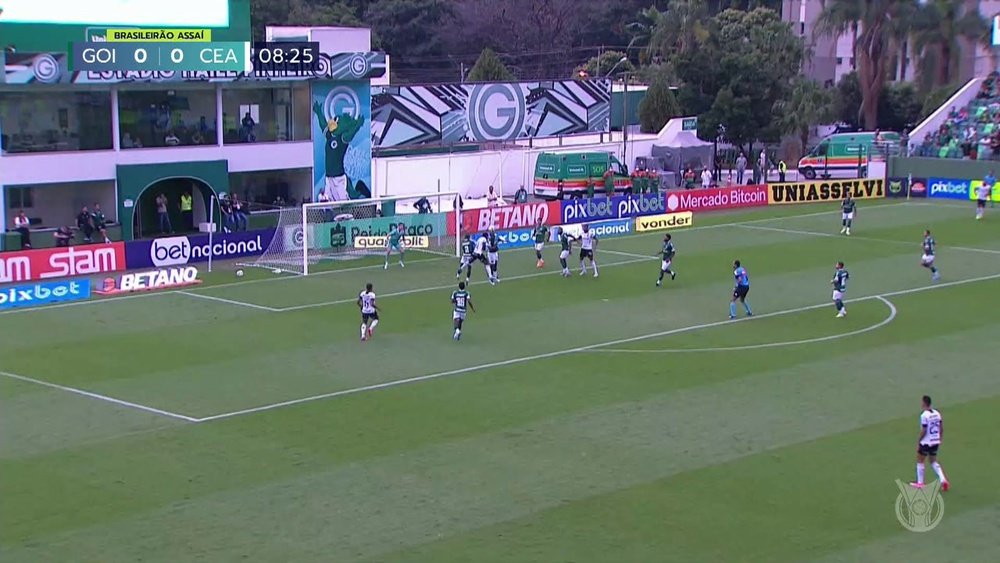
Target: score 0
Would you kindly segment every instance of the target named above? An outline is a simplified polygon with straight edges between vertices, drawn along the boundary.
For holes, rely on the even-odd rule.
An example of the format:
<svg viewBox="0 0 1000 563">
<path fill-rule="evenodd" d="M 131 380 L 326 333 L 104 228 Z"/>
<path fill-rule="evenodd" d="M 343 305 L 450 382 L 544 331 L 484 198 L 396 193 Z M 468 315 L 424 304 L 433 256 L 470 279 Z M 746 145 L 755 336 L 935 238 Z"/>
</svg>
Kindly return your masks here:
<svg viewBox="0 0 1000 563">
<path fill-rule="evenodd" d="M 148 53 L 147 49 L 143 47 L 139 47 L 134 50 L 133 54 L 133 58 L 136 63 L 140 65 L 146 64 L 148 60 Z M 181 64 L 184 60 L 184 53 L 182 49 L 175 47 L 169 51 L 169 58 L 173 64 Z"/>
</svg>

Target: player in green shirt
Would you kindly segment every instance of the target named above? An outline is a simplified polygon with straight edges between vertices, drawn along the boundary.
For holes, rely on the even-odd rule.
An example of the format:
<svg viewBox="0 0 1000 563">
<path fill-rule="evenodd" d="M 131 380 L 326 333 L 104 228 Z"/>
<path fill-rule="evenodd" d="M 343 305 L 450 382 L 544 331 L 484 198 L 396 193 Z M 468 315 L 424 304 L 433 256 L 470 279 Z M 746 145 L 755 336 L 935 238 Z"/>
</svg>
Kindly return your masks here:
<svg viewBox="0 0 1000 563">
<path fill-rule="evenodd" d="M 648 181 L 649 181 L 648 186 L 649 193 L 655 195 L 659 194 L 660 180 L 659 174 L 655 171 L 650 171 L 652 172 L 648 172 L 649 176 Z"/>
<path fill-rule="evenodd" d="M 921 260 L 921 265 L 932 272 L 932 281 L 937 282 L 940 278 L 939 271 L 935 264 L 935 258 L 936 242 L 932 236 L 930 230 L 925 230 L 924 237 L 922 245 L 923 253 Z"/>
<path fill-rule="evenodd" d="M 320 102 L 314 102 L 313 111 L 325 136 L 325 190 L 331 201 L 342 201 L 361 198 L 363 194 L 356 193 L 352 195 L 349 190 L 354 188 L 347 176 L 344 164 L 345 156 L 351 142 L 361 130 L 364 123 L 364 117 L 355 118 L 347 113 L 327 119 Z"/>
<path fill-rule="evenodd" d="M 634 180 L 635 185 L 634 188 L 634 194 L 640 195 L 646 193 L 648 184 L 648 179 L 644 171 L 640 170 L 637 174 Z"/>
<path fill-rule="evenodd" d="M 588 177 L 587 182 L 587 198 L 592 199 L 594 198 L 596 185 L 592 177 Z"/>
<path fill-rule="evenodd" d="M 389 257 L 394 249 L 398 251 L 399 255 L 399 263 L 400 267 L 405 267 L 404 261 L 405 245 L 405 224 L 399 223 L 397 228 L 388 234 L 386 241 L 386 249 L 384 269 L 388 270 Z"/>
<path fill-rule="evenodd" d="M 603 177 L 605 190 L 605 195 L 609 198 L 613 197 L 615 192 L 614 178 L 614 174 L 609 170 L 605 172 Z"/>
<path fill-rule="evenodd" d="M 532 231 L 531 235 L 534 241 L 534 246 L 536 254 L 536 268 L 543 268 L 545 264 L 542 255 L 542 250 L 547 237 L 548 237 L 548 229 L 540 220 Z"/>
<path fill-rule="evenodd" d="M 558 233 L 561 250 L 559 257 L 562 268 L 561 276 L 566 277 L 571 276 L 567 261 L 571 251 L 573 237 L 567 233 L 562 227 L 558 227 Z"/>
<path fill-rule="evenodd" d="M 840 232 L 842 234 L 851 235 L 851 229 L 856 209 L 856 203 L 849 192 L 846 197 L 842 202 L 842 228 Z"/>
<path fill-rule="evenodd" d="M 843 302 L 844 296 L 847 290 L 848 281 L 850 276 L 843 262 L 837 262 L 834 276 L 831 282 L 833 286 L 833 297 L 837 311 L 837 318 L 845 317 L 847 314 L 846 307 Z"/>
<path fill-rule="evenodd" d="M 471 275 L 474 250 L 475 246 L 471 239 L 469 234 L 465 234 L 461 246 L 461 253 L 460 264 L 456 274 L 456 279 L 460 279 L 461 273 L 464 268 L 466 271 L 466 282 L 469 282 Z"/>
<path fill-rule="evenodd" d="M 454 330 L 453 339 L 457 341 L 460 340 L 467 309 L 476 312 L 472 302 L 470 294 L 466 290 L 466 282 L 460 282 L 457 290 L 451 294 L 451 302 L 453 305 L 453 310 Z"/>
<path fill-rule="evenodd" d="M 671 270 L 672 259 L 675 255 L 676 251 L 670 234 L 664 234 L 663 245 L 660 253 L 662 256 L 661 268 L 658 281 L 656 283 L 657 288 L 661 286 L 664 275 L 670 275 L 672 281 L 676 276 L 676 272 Z"/>
<path fill-rule="evenodd" d="M 109 244 L 112 242 L 107 235 L 107 222 L 105 214 L 103 212 L 99 203 L 94 203 L 91 214 L 93 224 L 98 233 L 103 237 L 105 243 Z"/>
</svg>

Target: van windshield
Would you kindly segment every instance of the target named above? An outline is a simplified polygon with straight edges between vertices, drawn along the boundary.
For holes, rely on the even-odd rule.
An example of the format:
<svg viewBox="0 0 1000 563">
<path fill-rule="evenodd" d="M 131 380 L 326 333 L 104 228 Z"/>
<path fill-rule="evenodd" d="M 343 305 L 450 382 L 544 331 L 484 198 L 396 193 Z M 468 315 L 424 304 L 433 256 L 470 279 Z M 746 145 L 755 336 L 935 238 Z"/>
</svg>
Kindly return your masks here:
<svg viewBox="0 0 1000 563">
<path fill-rule="evenodd" d="M 824 156 L 828 153 L 829 142 L 827 141 L 823 141 L 809 152 L 808 156 Z"/>
</svg>

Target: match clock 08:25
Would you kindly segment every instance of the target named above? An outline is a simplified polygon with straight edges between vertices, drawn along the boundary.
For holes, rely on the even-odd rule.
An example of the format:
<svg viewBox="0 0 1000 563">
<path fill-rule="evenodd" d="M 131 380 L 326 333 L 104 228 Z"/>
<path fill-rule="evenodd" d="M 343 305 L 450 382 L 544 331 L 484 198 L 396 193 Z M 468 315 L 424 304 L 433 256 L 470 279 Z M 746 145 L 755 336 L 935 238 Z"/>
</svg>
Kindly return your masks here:
<svg viewBox="0 0 1000 563">
<path fill-rule="evenodd" d="M 289 72 L 300 73 L 313 72 L 319 64 L 320 55 L 319 44 L 312 42 L 257 42 L 253 44 L 252 56 L 252 64 L 255 72 Z"/>
</svg>

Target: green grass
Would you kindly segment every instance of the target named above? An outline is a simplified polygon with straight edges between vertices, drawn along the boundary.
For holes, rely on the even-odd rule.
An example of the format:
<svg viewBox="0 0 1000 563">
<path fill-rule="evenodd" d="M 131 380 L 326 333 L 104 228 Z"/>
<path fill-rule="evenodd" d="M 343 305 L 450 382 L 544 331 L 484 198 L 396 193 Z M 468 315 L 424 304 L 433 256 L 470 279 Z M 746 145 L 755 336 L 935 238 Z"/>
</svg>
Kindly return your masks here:
<svg viewBox="0 0 1000 563">
<path fill-rule="evenodd" d="M 869 202 L 861 207 L 852 238 L 836 236 L 840 216 L 829 206 L 796 206 L 696 217 L 696 228 L 676 231 L 678 280 L 655 288 L 660 233 L 606 240 L 600 245 L 601 277 L 560 278 L 555 248 L 546 249 L 547 269 L 538 272 L 530 249 L 502 253 L 500 287 L 488 287 L 478 267 L 471 290 L 476 306 L 460 344 L 451 340 L 450 296 L 455 261 L 415 255 L 404 271 L 364 260 L 305 279 L 252 271 L 237 281 L 230 270 L 215 272 L 194 293 L 235 302 L 213 301 L 174 292 L 0 315 L 0 370 L 165 411 L 159 414 L 17 379 L 0 376 L 0 560 L 7 561 L 596 561 L 984 561 L 1000 559 L 993 535 L 1000 522 L 999 455 L 994 444 L 1000 388 L 989 344 L 1000 329 L 992 301 L 1000 285 L 1000 220 L 972 221 L 969 206 Z M 933 394 L 948 424 L 941 460 L 953 484 L 941 526 L 922 536 L 905 531 L 895 519 L 896 480 L 911 478 L 920 395 Z M 738 257 L 751 269 L 755 318 L 727 321 L 732 262 Z M 355 295 L 370 280 L 384 310 L 375 340 L 359 344 Z M 850 269 L 849 317 L 835 320 L 828 283 L 837 259 Z M 935 286 L 917 262 L 923 228 L 936 233 L 943 279 Z"/>
</svg>

